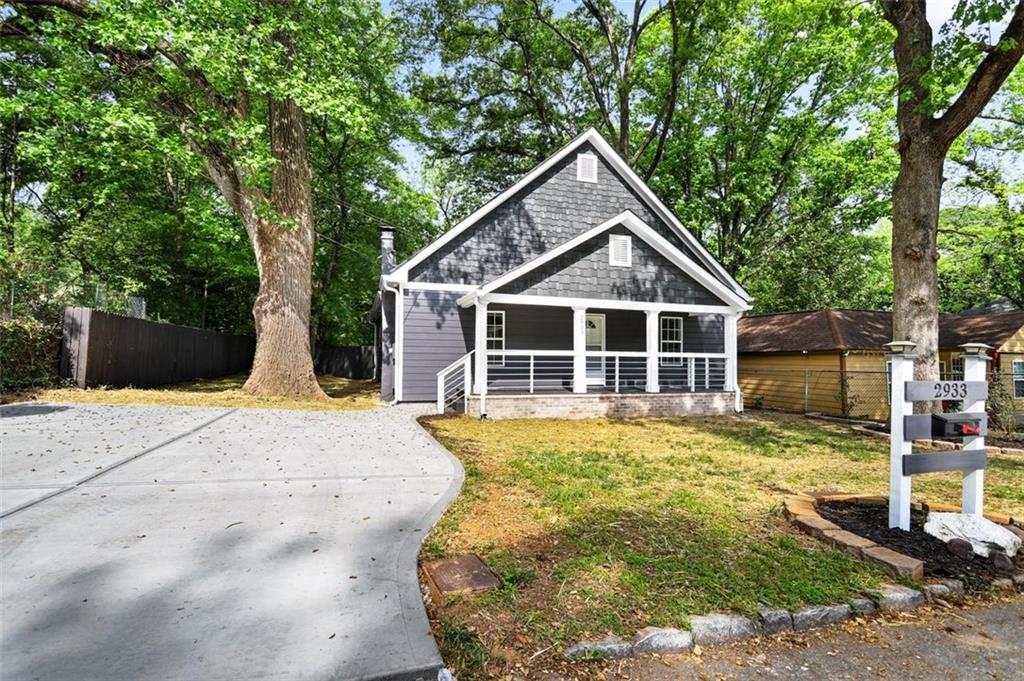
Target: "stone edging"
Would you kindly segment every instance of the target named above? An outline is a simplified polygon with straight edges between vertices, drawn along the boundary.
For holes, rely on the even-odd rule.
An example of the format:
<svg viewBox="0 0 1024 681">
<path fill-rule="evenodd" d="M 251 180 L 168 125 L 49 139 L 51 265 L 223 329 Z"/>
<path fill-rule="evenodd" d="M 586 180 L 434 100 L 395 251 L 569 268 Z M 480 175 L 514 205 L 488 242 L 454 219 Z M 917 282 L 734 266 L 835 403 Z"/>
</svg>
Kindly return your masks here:
<svg viewBox="0 0 1024 681">
<path fill-rule="evenodd" d="M 876 563 L 892 576 L 922 581 L 924 577 L 924 562 L 877 544 L 870 540 L 845 530 L 820 516 L 816 509 L 819 504 L 834 501 L 844 501 L 866 505 L 888 505 L 888 497 L 850 494 L 823 494 L 809 493 L 790 496 L 784 500 L 784 510 L 787 517 L 801 531 L 844 550 L 861 560 Z M 929 512 L 960 512 L 960 508 L 947 504 L 923 502 L 911 504 L 914 509 Z M 982 515 L 990 521 L 1006 526 L 1013 526 L 1014 533 L 1019 533 L 1017 520 L 1005 514 L 988 512 Z"/>
<path fill-rule="evenodd" d="M 689 630 L 670 628 L 647 627 L 637 632 L 631 641 L 614 635 L 598 640 L 583 640 L 567 648 L 562 655 L 568 660 L 618 659 L 645 654 L 680 654 L 690 652 L 695 645 L 708 646 L 791 632 L 801 632 L 842 622 L 856 616 L 872 615 L 878 612 L 896 612 L 916 609 L 930 602 L 949 607 L 945 599 L 959 597 L 965 592 L 961 580 L 948 579 L 921 586 L 920 590 L 900 585 L 884 584 L 866 594 L 853 597 L 846 604 L 806 606 L 793 611 L 762 606 L 756 619 L 738 615 L 715 613 L 691 617 Z M 869 540 L 844 530 L 822 518 L 816 511 L 817 504 L 825 501 L 856 500 L 861 503 L 887 504 L 887 498 L 858 495 L 801 494 L 786 498 L 784 507 L 787 517 L 808 533 L 842 548 L 861 558 L 877 562 L 893 574 L 918 580 L 923 578 L 923 562 L 873 543 Z M 1013 578 L 995 580 L 992 587 L 1004 589 L 1024 588 L 1024 574 L 1018 572 Z M 915 505 L 922 510 L 960 510 L 949 505 L 924 503 Z M 984 515 L 993 521 L 1009 525 L 1017 520 L 1004 515 L 988 513 Z"/>
</svg>

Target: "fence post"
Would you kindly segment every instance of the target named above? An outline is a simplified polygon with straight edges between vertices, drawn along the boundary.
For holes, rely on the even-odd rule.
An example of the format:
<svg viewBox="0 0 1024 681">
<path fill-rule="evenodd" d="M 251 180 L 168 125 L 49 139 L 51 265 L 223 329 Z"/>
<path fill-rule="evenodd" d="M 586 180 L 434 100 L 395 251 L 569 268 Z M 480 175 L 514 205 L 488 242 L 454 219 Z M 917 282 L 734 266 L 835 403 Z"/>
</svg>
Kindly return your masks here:
<svg viewBox="0 0 1024 681">
<path fill-rule="evenodd" d="M 904 417 L 913 413 L 913 403 L 906 399 L 906 382 L 912 379 L 916 344 L 910 341 L 902 341 L 887 344 L 891 351 L 890 430 L 890 477 L 889 528 L 898 527 L 907 532 L 910 527 L 911 477 L 904 474 L 903 458 L 912 452 L 912 443 L 905 440 L 904 433 Z"/>
<path fill-rule="evenodd" d="M 984 468 L 963 472 L 962 489 L 962 512 L 982 516 L 984 480 Z M 987 365 L 990 360 L 986 352 L 987 346 L 983 344 L 968 344 L 961 345 L 964 350 L 964 381 L 986 381 Z M 984 450 L 984 436 L 980 434 L 974 437 L 965 437 L 963 441 L 963 450 L 977 451 Z M 985 413 L 985 399 L 963 404 L 962 411 L 968 413 Z"/>
</svg>

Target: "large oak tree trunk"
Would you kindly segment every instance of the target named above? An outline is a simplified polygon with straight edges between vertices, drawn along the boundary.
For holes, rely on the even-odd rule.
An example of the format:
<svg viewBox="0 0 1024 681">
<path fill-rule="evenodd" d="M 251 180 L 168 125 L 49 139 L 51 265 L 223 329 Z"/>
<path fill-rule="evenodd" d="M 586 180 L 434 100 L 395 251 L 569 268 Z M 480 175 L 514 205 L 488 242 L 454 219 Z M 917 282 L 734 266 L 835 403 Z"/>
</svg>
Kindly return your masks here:
<svg viewBox="0 0 1024 681">
<path fill-rule="evenodd" d="M 272 220 L 260 216 L 254 211 L 245 211 L 254 225 L 247 226 L 255 252 L 260 278 L 260 287 L 253 309 L 257 338 L 253 368 L 243 390 L 258 395 L 282 395 L 305 398 L 325 399 L 314 374 L 309 331 L 311 300 L 311 275 L 315 234 L 312 219 L 311 175 L 307 160 L 303 112 L 293 100 L 272 100 L 270 105 L 271 147 L 274 160 L 270 204 L 275 216 Z"/>
<path fill-rule="evenodd" d="M 892 259 L 894 278 L 893 339 L 911 340 L 917 343 L 918 359 L 915 364 L 915 377 L 919 380 L 938 379 L 938 356 L 937 251 L 936 234 L 940 205 L 944 149 L 926 138 L 907 145 L 901 149 L 901 164 L 893 195 L 893 228 Z"/>
</svg>

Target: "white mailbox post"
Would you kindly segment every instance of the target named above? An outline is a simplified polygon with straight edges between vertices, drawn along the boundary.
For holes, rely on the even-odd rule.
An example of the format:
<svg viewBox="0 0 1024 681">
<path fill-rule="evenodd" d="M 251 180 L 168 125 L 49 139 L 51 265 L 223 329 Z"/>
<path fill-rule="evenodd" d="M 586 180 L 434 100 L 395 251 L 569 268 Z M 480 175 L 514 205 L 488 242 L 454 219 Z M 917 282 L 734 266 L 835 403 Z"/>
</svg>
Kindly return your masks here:
<svg viewBox="0 0 1024 681">
<path fill-rule="evenodd" d="M 889 527 L 910 530 L 911 479 L 913 475 L 941 471 L 961 471 L 963 475 L 962 509 L 964 513 L 980 515 L 982 511 L 984 470 L 988 460 L 983 440 L 987 429 L 985 410 L 988 386 L 985 378 L 989 346 L 982 344 L 964 344 L 964 381 L 913 381 L 913 368 L 915 343 L 907 341 L 890 343 L 891 383 Z M 962 438 L 963 448 L 959 450 L 914 453 L 912 447 L 916 439 L 941 439 Z M 913 404 L 917 401 L 936 401 L 959 402 L 963 411 L 949 414 L 913 414 Z"/>
</svg>

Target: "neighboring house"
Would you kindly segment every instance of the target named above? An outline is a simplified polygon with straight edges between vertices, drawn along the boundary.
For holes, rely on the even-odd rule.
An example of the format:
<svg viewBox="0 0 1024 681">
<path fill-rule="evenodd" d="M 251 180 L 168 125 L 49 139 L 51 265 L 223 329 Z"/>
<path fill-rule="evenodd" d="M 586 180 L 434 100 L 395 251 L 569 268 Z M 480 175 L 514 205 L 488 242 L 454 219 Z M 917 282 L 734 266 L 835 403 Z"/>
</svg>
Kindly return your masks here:
<svg viewBox="0 0 1024 681">
<path fill-rule="evenodd" d="M 888 415 L 887 343 L 892 339 L 891 313 L 883 311 L 826 309 L 822 310 L 745 317 L 739 322 L 738 340 L 739 384 L 748 402 L 793 411 L 807 411 L 885 419 Z M 1019 411 L 1024 410 L 1024 311 L 981 314 L 940 314 L 939 343 L 940 373 L 947 379 L 962 378 L 961 344 L 979 341 L 991 346 L 992 371 L 1015 399 Z"/>
<path fill-rule="evenodd" d="M 388 401 L 425 401 L 492 417 L 726 413 L 742 407 L 736 387 L 736 329 L 739 316 L 750 307 L 750 297 L 664 205 L 594 129 L 586 131 L 424 249 L 394 267 L 391 231 L 383 231 L 381 290 L 373 317 L 377 326 L 382 394 Z"/>
</svg>

